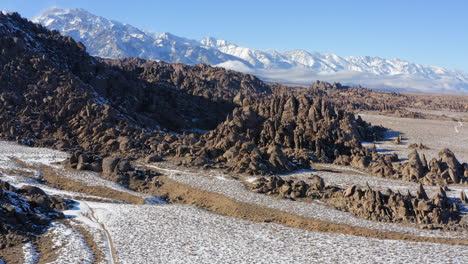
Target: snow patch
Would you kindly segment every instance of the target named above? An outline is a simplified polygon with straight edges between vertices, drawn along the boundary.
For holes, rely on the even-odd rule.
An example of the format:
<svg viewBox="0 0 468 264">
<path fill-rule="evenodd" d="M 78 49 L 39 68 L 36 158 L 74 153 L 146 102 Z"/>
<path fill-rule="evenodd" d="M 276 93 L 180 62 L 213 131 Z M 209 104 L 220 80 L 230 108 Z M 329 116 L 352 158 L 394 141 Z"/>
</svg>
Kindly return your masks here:
<svg viewBox="0 0 468 264">
<path fill-rule="evenodd" d="M 360 263 L 363 259 L 371 263 L 425 263 L 468 262 L 467 246 L 455 246 L 439 244 L 384 240 L 330 233 L 313 232 L 269 223 L 258 223 L 217 215 L 188 205 L 173 205 L 159 206 L 89 203 L 96 213 L 98 220 L 106 225 L 113 238 L 120 263 L 151 263 L 156 259 L 162 263 L 210 263 L 222 261 L 224 263 L 287 263 L 293 261 L 297 263 Z"/>
<path fill-rule="evenodd" d="M 244 72 L 248 73 L 253 71 L 250 67 L 243 63 L 239 61 L 235 61 L 231 60 L 232 61 L 228 61 L 214 65 L 216 67 L 220 67 L 236 71 Z"/>
<path fill-rule="evenodd" d="M 52 248 L 57 250 L 57 259 L 49 264 L 72 263 L 93 264 L 93 254 L 91 250 L 86 243 L 83 235 L 76 230 L 61 223 L 54 222 L 51 227 L 46 234 L 48 236 L 52 236 L 52 240 L 53 244 Z"/>
<path fill-rule="evenodd" d="M 27 242 L 29 243 L 24 244 L 23 248 L 24 258 L 24 264 L 34 264 L 38 261 L 40 256 L 38 252 L 35 249 L 32 243 L 31 242 Z M 0 264 L 2 263 L 0 260 Z"/>
</svg>

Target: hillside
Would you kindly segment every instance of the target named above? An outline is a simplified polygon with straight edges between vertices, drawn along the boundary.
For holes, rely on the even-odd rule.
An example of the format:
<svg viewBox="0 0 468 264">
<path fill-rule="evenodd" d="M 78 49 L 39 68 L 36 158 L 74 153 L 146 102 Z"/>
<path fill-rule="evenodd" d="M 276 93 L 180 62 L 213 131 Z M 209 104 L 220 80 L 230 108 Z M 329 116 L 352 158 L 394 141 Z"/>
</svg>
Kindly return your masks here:
<svg viewBox="0 0 468 264">
<path fill-rule="evenodd" d="M 359 141 L 372 134 L 363 132 L 372 129 L 362 120 L 356 120 L 353 115 L 337 109 L 313 95 L 301 94 L 275 93 L 273 88 L 253 76 L 218 68 L 201 65 L 191 66 L 133 59 L 119 60 L 103 60 L 89 56 L 82 44 L 72 39 L 21 18 L 18 14 L 1 15 L 1 28 L 3 45 L 1 67 L 5 70 L 0 74 L 2 123 L 0 134 L 3 138 L 16 140 L 28 145 L 49 146 L 70 150 L 79 149 L 102 155 L 116 154 L 135 157 L 144 157 L 149 155 L 176 156 L 183 159 L 195 156 L 187 165 L 206 165 L 245 170 L 248 166 L 251 174 L 298 169 L 309 166 L 309 159 L 332 159 L 341 154 L 349 154 L 351 147 L 360 147 Z M 319 136 L 311 134 L 308 139 L 297 139 L 295 135 L 302 128 L 312 127 Z M 244 152 L 233 150 L 247 148 L 250 156 L 253 150 L 258 154 L 245 159 Z M 304 108 L 310 113 L 296 120 L 295 115 Z M 229 162 L 224 158 L 228 152 L 240 162 Z M 209 137 L 200 136 L 199 131 L 213 130 Z M 229 135 L 230 141 L 223 143 L 219 142 L 218 135 L 222 137 Z M 293 166 L 289 164 L 300 156 L 303 161 Z M 298 140 L 313 140 L 314 144 L 300 144 Z M 332 147 L 339 141 L 339 148 Z M 197 155 L 200 150 L 206 154 Z M 282 153 L 288 149 L 287 156 Z"/>
</svg>

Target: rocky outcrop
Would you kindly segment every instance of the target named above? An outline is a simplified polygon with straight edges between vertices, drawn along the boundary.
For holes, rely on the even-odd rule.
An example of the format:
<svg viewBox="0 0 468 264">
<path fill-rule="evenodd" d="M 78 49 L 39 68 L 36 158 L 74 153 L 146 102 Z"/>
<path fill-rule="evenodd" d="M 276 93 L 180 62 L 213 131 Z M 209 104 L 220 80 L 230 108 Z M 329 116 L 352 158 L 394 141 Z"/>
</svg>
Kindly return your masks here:
<svg viewBox="0 0 468 264">
<path fill-rule="evenodd" d="M 380 155 L 374 152 L 367 150 L 354 151 L 350 156 L 343 155 L 334 160 L 334 164 L 347 165 L 370 172 L 376 175 L 383 177 L 399 179 L 421 183 L 428 185 L 435 185 L 440 184 L 444 185 L 451 184 L 461 184 L 468 183 L 468 166 L 460 163 L 449 149 L 444 149 L 439 152 L 439 159 L 433 159 L 428 162 L 424 154 L 419 154 L 416 149 L 408 155 L 408 161 L 398 163 L 398 157 L 396 154 L 388 155 Z"/>
<path fill-rule="evenodd" d="M 278 172 L 310 167 L 311 161 L 321 161 L 328 162 L 332 161 L 341 154 L 350 154 L 353 149 L 361 149 L 360 140 L 373 136 L 380 131 L 370 126 L 360 119 L 349 113 L 337 110 L 329 103 L 320 99 L 311 97 L 305 94 L 290 94 L 280 93 L 261 99 L 254 99 L 247 97 L 239 97 L 234 99 L 239 105 L 227 119 L 214 130 L 202 136 L 186 147 L 191 151 L 180 152 L 176 155 L 185 159 L 187 163 L 194 164 L 201 158 L 207 162 L 214 164 L 221 162 L 226 164 L 230 171 L 254 174 Z"/>
<path fill-rule="evenodd" d="M 48 196 L 42 189 L 31 186 L 24 186 L 18 189 L 3 181 L 0 181 L 0 249 L 17 245 L 32 238 L 32 236 L 41 232 L 47 227 L 52 220 L 64 218 L 64 215 L 58 210 L 67 210 L 72 202 L 63 198 L 58 196 Z"/>
<path fill-rule="evenodd" d="M 144 181 L 149 182 L 159 174 L 154 171 L 138 169 L 133 165 L 130 159 L 123 158 L 112 156 L 103 157 L 80 152 L 74 152 L 64 163 L 69 168 L 79 170 L 86 170 L 101 173 L 102 177 L 123 185 L 129 186 L 130 181 Z"/>
<path fill-rule="evenodd" d="M 429 109 L 434 110 L 445 110 L 459 112 L 468 112 L 468 99 L 465 97 L 454 97 L 449 95 L 419 94 L 406 94 L 394 92 L 387 92 L 377 91 L 359 87 L 355 87 L 345 86 L 338 83 L 331 84 L 331 83 L 317 81 L 311 85 L 308 89 L 311 94 L 316 94 L 333 102 L 339 108 L 350 111 L 371 111 L 386 115 L 405 118 L 424 118 L 452 120 L 452 117 L 441 115 L 432 114 L 425 110 Z M 467 120 L 462 118 L 457 121 Z M 417 111 L 421 109 L 424 111 Z"/>
<path fill-rule="evenodd" d="M 107 60 L 89 56 L 81 43 L 29 22 L 15 14 L 8 15 L 0 14 L 0 32 L 3 43 L 2 48 L 0 80 L 0 137 L 25 144 L 37 146 L 54 147 L 72 152 L 91 153 L 76 156 L 70 166 L 77 169 L 100 171 L 102 157 L 112 155 L 122 158 L 137 158 L 175 156 L 181 159 L 184 164 L 208 167 L 226 168 L 231 171 L 258 174 L 289 170 L 309 166 L 312 159 L 330 161 L 340 154 L 347 154 L 353 148 L 360 148 L 359 140 L 373 132 L 368 124 L 348 113 L 336 110 L 331 104 L 305 92 L 286 92 L 276 85 L 267 85 L 254 76 L 202 65 L 191 66 L 133 59 Z"/>
<path fill-rule="evenodd" d="M 419 143 L 413 143 L 408 146 L 409 148 L 422 150 L 429 149 L 427 146 L 421 143 L 417 144 Z"/>
<path fill-rule="evenodd" d="M 272 93 L 272 87 L 266 84 L 255 76 L 248 74 L 241 74 L 237 72 L 218 67 L 212 67 L 204 64 L 200 64 L 191 66 L 185 64 L 175 63 L 168 63 L 132 58 L 124 58 L 126 59 L 112 60 L 107 59 L 101 60 L 112 66 L 130 71 L 139 73 L 139 78 L 148 82 L 169 85 L 185 91 L 194 96 L 202 97 L 211 101 L 222 101 L 233 102 L 236 96 L 247 95 L 258 97 Z"/>
<path fill-rule="evenodd" d="M 18 14 L 0 14 L 0 28 L 2 47 L 0 82 L 0 108 L 1 114 L 0 137 L 26 144 L 40 146 L 52 146 L 63 149 L 78 149 L 97 154 L 118 153 L 122 155 L 149 155 L 153 147 L 163 142 L 169 131 L 180 132 L 184 130 L 202 131 L 214 128 L 225 119 L 235 106 L 233 99 L 241 91 L 253 94 L 270 93 L 270 88 L 254 76 L 201 65 L 196 66 L 172 65 L 161 62 L 149 62 L 137 60 L 124 60 L 112 62 L 91 57 L 86 53 L 82 44 L 21 18 Z"/>
<path fill-rule="evenodd" d="M 385 222 L 402 223 L 412 223 L 424 228 L 435 228 L 452 229 L 467 228 L 459 223 L 460 219 L 460 212 L 457 204 L 450 202 L 445 192 L 441 187 L 433 198 L 428 197 L 422 185 L 420 185 L 417 195 L 396 193 L 389 189 L 384 193 L 373 189 L 368 185 L 363 189 L 359 188 L 355 185 L 351 186 L 344 190 L 333 186 L 326 186 L 323 180 L 319 176 L 311 175 L 311 184 L 300 180 L 290 180 L 286 181 L 276 175 L 268 178 L 263 177 L 257 180 L 252 186 L 252 190 L 255 192 L 292 199 L 308 198 L 313 199 L 319 199 L 331 206 L 344 211 L 348 211 L 357 216 L 366 219 Z"/>
<path fill-rule="evenodd" d="M 371 220 L 402 223 L 414 223 L 422 227 L 431 228 L 444 228 L 449 229 L 454 228 L 459 221 L 459 210 L 456 204 L 449 203 L 448 199 L 444 192 L 436 195 L 431 199 L 424 197 L 425 192 L 423 188 L 418 191 L 418 195 L 414 196 L 409 193 L 405 195 L 388 190 L 384 193 L 379 191 L 375 191 L 368 187 L 363 190 L 356 187 L 354 193 L 347 196 L 339 194 L 332 198 L 328 203 L 342 210 L 348 211 L 359 217 Z"/>
</svg>

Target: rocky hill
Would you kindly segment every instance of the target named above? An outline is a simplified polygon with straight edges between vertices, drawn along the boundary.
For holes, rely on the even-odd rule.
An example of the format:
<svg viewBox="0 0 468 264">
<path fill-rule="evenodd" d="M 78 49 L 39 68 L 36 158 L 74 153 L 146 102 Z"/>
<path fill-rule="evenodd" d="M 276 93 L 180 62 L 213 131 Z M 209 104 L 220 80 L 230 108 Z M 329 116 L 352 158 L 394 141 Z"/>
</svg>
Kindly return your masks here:
<svg viewBox="0 0 468 264">
<path fill-rule="evenodd" d="M 204 65 L 192 66 L 134 59 L 110 60 L 95 58 L 89 55 L 82 44 L 72 39 L 21 18 L 18 14 L 0 14 L 1 54 L 0 66 L 3 70 L 0 74 L 1 94 L 0 137 L 30 145 L 51 146 L 72 151 L 78 149 L 96 154 L 107 155 L 113 154 L 136 157 L 143 157 L 151 155 L 173 156 L 185 158 L 186 154 L 194 159 L 203 159 L 202 165 L 213 165 L 253 173 L 264 173 L 289 170 L 308 165 L 310 159 L 331 160 L 341 154 L 349 154 L 349 148 L 360 147 L 359 140 L 371 129 L 365 122 L 355 119 L 352 114 L 336 110 L 332 105 L 312 96 L 299 93 L 282 93 L 274 86 L 267 85 L 254 76 Z M 197 155 L 201 152 L 209 152 L 209 155 Z M 299 156 L 301 161 L 291 165 Z M 205 135 L 199 135 L 208 130 L 213 130 Z M 314 133 L 300 132 L 311 129 Z M 236 153 L 232 158 L 226 153 Z"/>
</svg>

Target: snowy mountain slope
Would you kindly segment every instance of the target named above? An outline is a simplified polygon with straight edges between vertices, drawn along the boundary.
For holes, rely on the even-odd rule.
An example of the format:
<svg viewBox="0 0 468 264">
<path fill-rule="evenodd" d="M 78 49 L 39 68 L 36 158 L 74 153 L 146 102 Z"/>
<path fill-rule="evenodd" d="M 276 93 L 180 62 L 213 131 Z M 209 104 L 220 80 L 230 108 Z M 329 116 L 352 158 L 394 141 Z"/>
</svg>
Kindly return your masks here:
<svg viewBox="0 0 468 264">
<path fill-rule="evenodd" d="M 346 84 L 360 85 L 371 88 L 381 89 L 419 91 L 426 92 L 468 93 L 468 74 L 463 72 L 450 70 L 434 66 L 425 66 L 397 59 L 386 59 L 377 57 L 363 56 L 340 57 L 334 54 L 315 52 L 311 53 L 304 50 L 296 50 L 284 52 L 264 51 L 239 46 L 233 43 L 211 37 L 206 37 L 199 41 L 181 37 L 168 33 L 158 34 L 144 31 L 129 25 L 94 15 L 82 9 L 76 9 L 64 10 L 55 8 L 48 11 L 33 21 L 40 23 L 51 29 L 55 29 L 84 43 L 90 54 L 107 58 L 138 57 L 146 59 L 191 64 L 203 63 L 255 74 L 272 81 L 284 81 L 290 83 L 307 84 L 316 80 L 339 81 Z"/>
<path fill-rule="evenodd" d="M 157 34 L 146 32 L 127 24 L 125 24 L 94 15 L 83 9 L 74 9 L 66 10 L 55 8 L 32 20 L 42 24 L 51 29 L 55 29 L 85 44 L 89 53 L 93 55 L 107 58 L 138 57 L 153 60 L 161 60 L 171 62 L 177 62 L 189 64 L 205 63 L 208 64 L 215 64 L 230 60 L 237 60 L 233 56 L 223 53 L 215 49 L 202 48 L 197 41 L 191 40 L 173 35 L 169 33 Z"/>
</svg>

